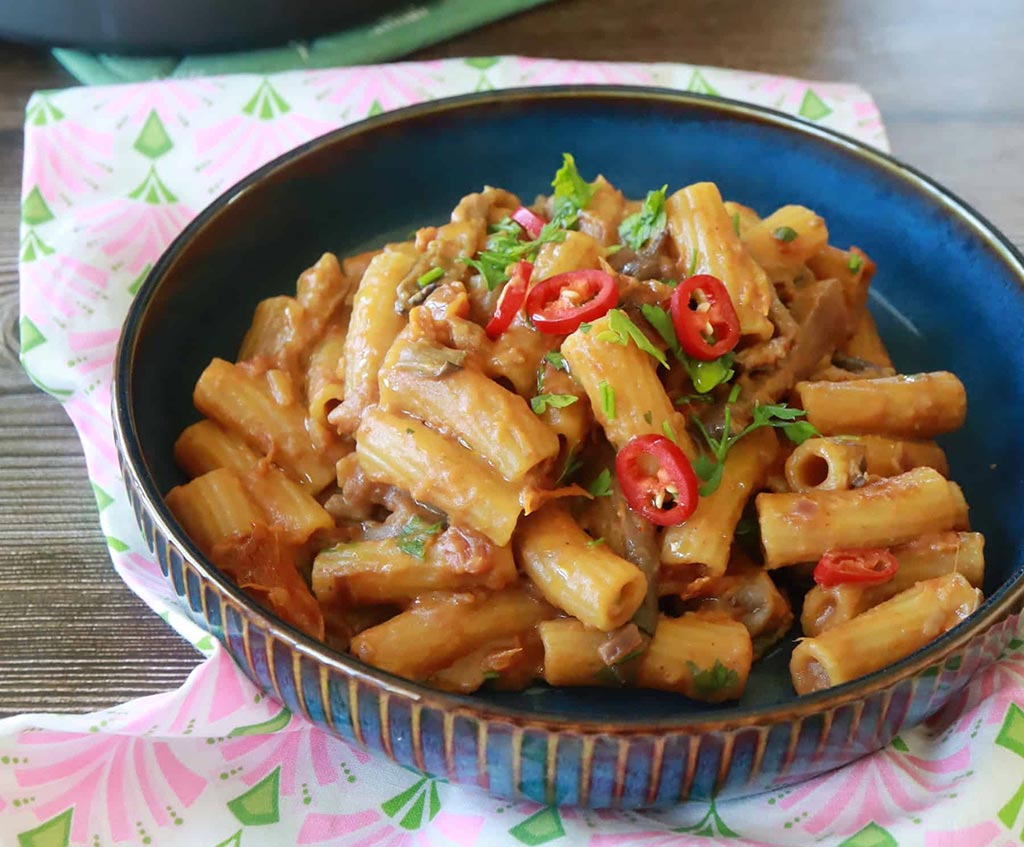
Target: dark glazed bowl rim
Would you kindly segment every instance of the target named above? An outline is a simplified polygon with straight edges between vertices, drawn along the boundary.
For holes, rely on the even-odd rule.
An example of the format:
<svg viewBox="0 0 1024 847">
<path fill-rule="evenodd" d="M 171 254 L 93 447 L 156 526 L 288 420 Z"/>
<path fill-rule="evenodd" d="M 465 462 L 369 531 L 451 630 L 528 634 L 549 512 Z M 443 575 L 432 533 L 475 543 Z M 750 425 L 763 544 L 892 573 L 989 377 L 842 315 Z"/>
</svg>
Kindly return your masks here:
<svg viewBox="0 0 1024 847">
<path fill-rule="evenodd" d="M 257 187 L 265 177 L 316 150 L 414 118 L 511 103 L 523 104 L 569 100 L 648 102 L 673 105 L 765 124 L 820 141 L 896 178 L 951 216 L 961 219 L 997 255 L 1024 288 L 1024 256 L 990 222 L 961 199 L 913 167 L 848 136 L 777 111 L 732 100 L 657 88 L 633 86 L 598 85 L 535 87 L 469 94 L 427 102 L 379 115 L 322 135 L 276 158 L 225 191 L 189 223 L 158 260 L 137 293 L 125 321 L 114 364 L 113 424 L 124 462 L 135 479 L 147 510 L 161 532 L 171 539 L 196 570 L 243 609 L 251 623 L 264 628 L 295 651 L 378 690 L 448 712 L 558 732 L 596 733 L 618 735 L 719 732 L 750 726 L 792 721 L 862 700 L 941 661 L 1008 614 L 1024 595 L 1024 572 L 1020 571 L 993 593 L 969 619 L 935 641 L 902 660 L 860 679 L 785 703 L 718 709 L 702 715 L 628 721 L 572 717 L 493 704 L 470 696 L 447 693 L 391 675 L 331 649 L 292 628 L 253 601 L 201 554 L 166 508 L 136 436 L 131 380 L 139 332 L 160 282 L 173 271 L 178 258 L 187 253 L 192 237 L 222 214 L 241 196 Z"/>
</svg>

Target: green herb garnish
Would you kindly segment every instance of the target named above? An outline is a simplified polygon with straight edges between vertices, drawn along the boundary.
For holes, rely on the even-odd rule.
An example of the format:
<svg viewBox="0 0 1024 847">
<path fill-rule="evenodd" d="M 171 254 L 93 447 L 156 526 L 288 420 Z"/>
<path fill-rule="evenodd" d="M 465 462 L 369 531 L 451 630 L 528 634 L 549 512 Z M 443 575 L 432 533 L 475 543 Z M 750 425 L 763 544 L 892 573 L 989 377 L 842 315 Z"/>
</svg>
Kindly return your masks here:
<svg viewBox="0 0 1024 847">
<path fill-rule="evenodd" d="M 586 543 L 585 547 L 592 548 L 604 544 L 604 539 L 605 538 L 601 537 L 591 539 Z"/>
<path fill-rule="evenodd" d="M 783 226 L 776 229 L 772 232 L 772 237 L 777 241 L 785 243 L 791 242 L 798 237 L 798 233 L 792 228 L 788 226 Z"/>
<path fill-rule="evenodd" d="M 598 385 L 600 400 L 600 405 L 602 413 L 607 420 L 614 420 L 616 417 L 616 401 L 614 388 L 603 379 Z"/>
<path fill-rule="evenodd" d="M 650 425 L 653 421 L 653 416 L 652 411 L 648 410 L 643 415 L 645 422 Z"/>
<path fill-rule="evenodd" d="M 688 271 L 688 277 L 691 277 L 695 275 L 698 266 L 699 256 L 697 249 L 693 247 L 691 261 Z"/>
<path fill-rule="evenodd" d="M 848 270 L 852 273 L 857 273 L 863 265 L 863 258 L 859 255 L 851 252 L 847 265 Z"/>
<path fill-rule="evenodd" d="M 625 218 L 620 226 L 618 231 L 621 241 L 635 251 L 639 251 L 649 240 L 663 232 L 666 226 L 665 204 L 667 185 L 663 185 L 661 189 L 648 192 L 640 211 Z"/>
<path fill-rule="evenodd" d="M 476 258 L 462 258 L 462 262 L 475 269 L 484 279 L 489 290 L 494 290 L 508 281 L 509 277 L 506 271 L 509 266 L 520 261 L 534 261 L 542 244 L 563 242 L 566 236 L 564 229 L 546 224 L 537 239 L 530 241 L 521 241 L 522 229 L 511 217 L 507 217 L 490 228 L 490 234 L 485 249 L 479 252 Z"/>
<path fill-rule="evenodd" d="M 735 234 L 738 236 L 740 235 L 740 216 L 739 212 L 734 212 L 731 216 L 732 223 Z"/>
<path fill-rule="evenodd" d="M 673 428 L 668 420 L 664 420 L 662 423 L 662 432 L 668 439 L 678 446 L 678 440 Z"/>
<path fill-rule="evenodd" d="M 707 698 L 720 692 L 724 689 L 734 688 L 740 680 L 736 671 L 725 666 L 717 658 L 712 668 L 700 669 L 693 661 L 687 661 L 687 666 L 692 675 L 693 686 L 698 697 Z"/>
<path fill-rule="evenodd" d="M 500 678 L 500 673 L 493 670 L 483 671 L 482 677 L 485 681 L 488 680 L 492 680 Z"/>
<path fill-rule="evenodd" d="M 396 537 L 396 544 L 401 551 L 420 560 L 424 558 L 425 547 L 429 538 L 441 531 L 444 525 L 443 520 L 433 524 L 428 524 L 418 516 L 413 516 L 406 525 Z"/>
<path fill-rule="evenodd" d="M 567 454 L 563 468 L 557 481 L 556 485 L 560 486 L 568 482 L 571 477 L 582 467 L 582 460 L 576 449 L 571 449 Z"/>
<path fill-rule="evenodd" d="M 564 370 L 567 374 L 569 370 L 567 361 L 561 353 L 557 351 L 550 351 L 544 354 L 544 360 L 553 367 L 560 370 Z"/>
<path fill-rule="evenodd" d="M 592 482 L 588 487 L 588 492 L 594 497 L 610 496 L 612 492 L 612 482 L 611 473 L 608 468 L 604 468 Z"/>
<path fill-rule="evenodd" d="M 417 280 L 417 286 L 423 288 L 440 279 L 444 276 L 444 270 L 439 267 L 435 267 L 421 275 Z"/>
<path fill-rule="evenodd" d="M 694 472 L 704 481 L 699 490 L 700 496 L 708 496 L 716 491 L 721 482 L 725 459 L 730 449 L 741 439 L 755 430 L 767 427 L 781 429 L 793 442 L 798 444 L 819 433 L 812 425 L 799 419 L 807 414 L 804 410 L 790 408 L 786 403 L 754 405 L 751 423 L 737 434 L 731 434 L 732 408 L 739 394 L 739 386 L 734 386 L 726 402 L 723 417 L 723 435 L 717 439 L 712 437 L 703 423 L 697 416 L 691 416 L 691 420 L 702 435 L 712 455 L 700 454 L 693 463 Z"/>
<path fill-rule="evenodd" d="M 549 408 L 564 408 L 575 403 L 579 399 L 576 395 L 568 394 L 560 394 L 544 393 L 533 397 L 530 402 L 531 407 L 534 412 L 539 415 L 544 413 Z"/>
<path fill-rule="evenodd" d="M 593 195 L 594 187 L 581 177 L 572 154 L 563 153 L 563 165 L 556 173 L 551 184 L 553 191 L 552 201 L 553 205 L 553 214 L 551 223 L 566 229 L 574 227 L 577 222 L 579 212 L 588 205 Z"/>
<path fill-rule="evenodd" d="M 663 352 L 653 345 L 644 333 L 629 317 L 625 312 L 619 309 L 611 309 L 607 314 L 609 328 L 599 333 L 597 337 L 600 341 L 626 346 L 630 340 L 641 350 L 654 358 L 663 366 L 668 368 L 668 362 Z"/>
<path fill-rule="evenodd" d="M 706 394 L 719 385 L 732 379 L 736 372 L 732 368 L 734 356 L 731 352 L 711 361 L 697 360 L 687 355 L 680 347 L 669 311 L 655 305 L 643 304 L 640 309 L 644 317 L 667 344 L 670 351 L 684 365 L 698 393 Z"/>
</svg>

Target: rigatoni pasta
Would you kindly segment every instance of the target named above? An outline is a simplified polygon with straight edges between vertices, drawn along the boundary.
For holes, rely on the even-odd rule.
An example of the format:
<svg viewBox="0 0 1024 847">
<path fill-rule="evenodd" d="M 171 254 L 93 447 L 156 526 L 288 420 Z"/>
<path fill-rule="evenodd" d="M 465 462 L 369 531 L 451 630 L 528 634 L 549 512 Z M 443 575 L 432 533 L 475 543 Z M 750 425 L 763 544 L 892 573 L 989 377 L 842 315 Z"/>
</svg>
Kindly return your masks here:
<svg viewBox="0 0 1024 847">
<path fill-rule="evenodd" d="M 173 452 L 187 479 L 167 493 L 167 505 L 201 552 L 269 610 L 300 631 L 385 672 L 453 692 L 553 686 L 640 686 L 712 704 L 742 697 L 754 661 L 792 648 L 791 676 L 798 694 L 840 684 L 900 659 L 953 627 L 977 607 L 984 575 L 984 537 L 970 530 L 967 504 L 936 438 L 961 426 L 967 409 L 964 386 L 948 372 L 898 376 L 867 305 L 876 266 L 862 249 L 832 242 L 827 222 L 812 208 L 791 204 L 755 211 L 708 182 L 654 189 L 632 201 L 601 176 L 588 183 L 567 153 L 548 195 L 528 205 L 508 191 L 490 187 L 461 199 L 448 222 L 423 227 L 402 241 L 340 261 L 328 252 L 299 277 L 295 292 L 258 303 L 235 362 L 217 358 L 198 376 L 193 403 L 204 418 L 183 430 Z"/>
</svg>

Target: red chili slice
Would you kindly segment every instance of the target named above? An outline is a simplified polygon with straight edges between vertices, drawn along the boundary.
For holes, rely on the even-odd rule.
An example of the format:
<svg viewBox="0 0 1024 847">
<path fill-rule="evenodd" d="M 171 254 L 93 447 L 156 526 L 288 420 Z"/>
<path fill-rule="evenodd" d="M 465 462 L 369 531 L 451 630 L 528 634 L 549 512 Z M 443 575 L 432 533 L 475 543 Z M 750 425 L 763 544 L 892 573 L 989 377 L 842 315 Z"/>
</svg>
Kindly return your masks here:
<svg viewBox="0 0 1024 847">
<path fill-rule="evenodd" d="M 682 281 L 673 292 L 670 304 L 671 317 L 680 345 L 687 354 L 702 361 L 710 361 L 732 350 L 740 340 L 740 326 L 738 317 L 727 290 L 721 281 L 713 276 L 702 273 Z M 699 291 L 703 296 L 703 301 L 694 302 L 694 294 Z"/>
<path fill-rule="evenodd" d="M 534 213 L 526 207 L 521 206 L 512 213 L 511 218 L 522 227 L 530 239 L 535 240 L 540 236 L 541 231 L 547 222 L 542 218 Z"/>
<path fill-rule="evenodd" d="M 846 583 L 868 584 L 872 585 L 886 582 L 893 578 L 898 568 L 898 561 L 892 553 L 883 548 L 858 548 L 841 550 L 828 550 L 821 557 L 813 572 L 813 579 L 819 585 L 827 588 Z"/>
<path fill-rule="evenodd" d="M 694 513 L 698 503 L 698 481 L 690 462 L 679 446 L 664 436 L 651 434 L 632 438 L 616 456 L 616 473 L 619 484 L 630 507 L 657 526 L 681 525 Z M 656 464 L 656 471 L 650 468 Z"/>
<path fill-rule="evenodd" d="M 601 317 L 617 304 L 619 293 L 615 278 L 606 272 L 598 270 L 577 270 L 556 275 L 543 280 L 530 290 L 526 302 L 526 312 L 538 330 L 548 334 L 568 334 L 576 330 L 584 322 Z"/>
<path fill-rule="evenodd" d="M 530 262 L 521 261 L 516 264 L 510 279 L 505 285 L 498 299 L 494 314 L 484 329 L 490 339 L 495 339 L 507 330 L 525 301 L 533 266 Z"/>
</svg>

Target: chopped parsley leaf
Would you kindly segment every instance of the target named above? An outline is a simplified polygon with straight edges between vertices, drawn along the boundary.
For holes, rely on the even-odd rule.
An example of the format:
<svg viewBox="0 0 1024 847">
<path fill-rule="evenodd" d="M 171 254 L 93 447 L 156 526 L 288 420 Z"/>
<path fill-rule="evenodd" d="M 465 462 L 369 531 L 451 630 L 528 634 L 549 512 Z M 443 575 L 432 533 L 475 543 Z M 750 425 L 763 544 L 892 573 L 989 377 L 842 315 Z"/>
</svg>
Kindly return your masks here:
<svg viewBox="0 0 1024 847">
<path fill-rule="evenodd" d="M 584 333 L 584 334 L 588 334 L 592 327 L 592 323 L 584 322 L 580 324 L 578 329 Z"/>
<path fill-rule="evenodd" d="M 734 688 L 740 682 L 736 671 L 724 665 L 720 660 L 716 659 L 714 665 L 710 668 L 700 669 L 693 661 L 687 661 L 687 666 L 692 675 L 693 686 L 696 694 L 701 698 L 706 698 L 718 694 L 724 689 Z"/>
<path fill-rule="evenodd" d="M 619 309 L 612 309 L 607 313 L 609 329 L 603 331 L 597 335 L 599 340 L 624 346 L 626 346 L 631 339 L 637 347 L 654 358 L 664 367 L 669 367 L 668 362 L 663 352 L 653 345 L 644 333 L 629 317 L 625 312 Z"/>
<path fill-rule="evenodd" d="M 610 496 L 612 492 L 611 472 L 608 468 L 604 468 L 592 482 L 588 487 L 588 492 L 594 497 Z"/>
<path fill-rule="evenodd" d="M 563 153 L 563 165 L 556 173 L 551 184 L 553 189 L 553 214 L 551 223 L 563 228 L 568 229 L 576 225 L 579 212 L 589 204 L 594 192 L 593 186 L 585 181 L 579 173 L 573 155 L 568 153 Z"/>
<path fill-rule="evenodd" d="M 569 368 L 567 362 L 562 354 L 557 351 L 550 351 L 544 354 L 544 360 L 554 368 L 568 372 Z"/>
<path fill-rule="evenodd" d="M 574 448 L 567 453 L 564 466 L 556 484 L 560 486 L 568 482 L 582 466 L 582 460 Z"/>
<path fill-rule="evenodd" d="M 820 434 L 811 424 L 799 419 L 807 414 L 804 410 L 790 408 L 786 403 L 757 405 L 753 409 L 751 423 L 735 435 L 731 434 L 732 408 L 739 394 L 739 386 L 734 386 L 724 407 L 722 434 L 720 438 L 713 438 L 701 420 L 695 414 L 691 419 L 704 438 L 711 455 L 701 454 L 693 463 L 694 472 L 704 481 L 699 490 L 700 496 L 709 496 L 719 487 L 726 457 L 730 449 L 741 439 L 753 431 L 766 427 L 781 429 L 795 443 L 801 443 L 808 438 Z"/>
<path fill-rule="evenodd" d="M 408 427 L 407 427 L 405 431 L 406 431 L 406 434 L 414 434 L 414 430 L 412 428 Z"/>
<path fill-rule="evenodd" d="M 736 235 L 739 236 L 740 234 L 740 216 L 739 212 L 734 212 L 731 217 L 733 228 Z"/>
<path fill-rule="evenodd" d="M 653 416 L 652 411 L 648 410 L 643 415 L 645 422 L 650 425 L 653 421 Z"/>
<path fill-rule="evenodd" d="M 611 256 L 615 254 L 621 250 L 626 245 L 620 244 L 611 244 L 606 249 L 606 256 Z"/>
<path fill-rule="evenodd" d="M 419 288 L 423 288 L 440 279 L 444 276 L 444 270 L 439 267 L 435 267 L 421 275 L 417 280 L 417 285 Z"/>
<path fill-rule="evenodd" d="M 586 543 L 585 547 L 592 548 L 604 544 L 604 539 L 605 538 L 601 537 L 591 539 Z"/>
<path fill-rule="evenodd" d="M 531 407 L 534 412 L 539 415 L 544 413 L 549 408 L 564 408 L 575 403 L 579 399 L 576 395 L 568 394 L 560 394 L 544 393 L 533 397 L 530 402 Z"/>
<path fill-rule="evenodd" d="M 689 356 L 681 349 L 676 336 L 673 321 L 668 311 L 658 306 L 650 304 L 643 304 L 640 309 L 644 317 L 667 344 L 674 356 L 684 365 L 698 393 L 706 394 L 719 385 L 732 379 L 735 373 L 732 367 L 734 357 L 731 352 L 711 361 L 700 361 Z"/>
<path fill-rule="evenodd" d="M 440 532 L 444 525 L 443 520 L 433 524 L 428 524 L 418 516 L 413 516 L 406 525 L 396 537 L 396 544 L 401 551 L 420 560 L 424 559 L 425 546 L 430 537 Z"/>
<path fill-rule="evenodd" d="M 598 386 L 600 398 L 600 404 L 602 413 L 607 420 L 614 420 L 616 417 L 616 401 L 614 388 L 603 379 Z"/>
<path fill-rule="evenodd" d="M 678 446 L 678 441 L 673 428 L 668 420 L 664 420 L 662 423 L 662 432 L 668 439 Z"/>
<path fill-rule="evenodd" d="M 792 228 L 788 226 L 784 226 L 776 228 L 772 233 L 772 237 L 776 240 L 785 243 L 792 242 L 798 237 L 798 233 Z"/>
<path fill-rule="evenodd" d="M 857 273 L 863 265 L 863 258 L 859 255 L 855 253 L 851 253 L 848 260 L 847 267 L 851 273 Z"/>
<path fill-rule="evenodd" d="M 482 676 L 484 680 L 492 680 L 500 678 L 500 672 L 492 670 L 488 670 L 483 672 Z"/>
<path fill-rule="evenodd" d="M 647 242 L 664 231 L 666 224 L 665 202 L 667 185 L 663 185 L 661 189 L 648 192 L 640 210 L 624 219 L 619 228 L 618 233 L 623 243 L 627 245 L 635 251 L 639 251 Z"/>
<path fill-rule="evenodd" d="M 696 248 L 693 248 L 691 262 L 688 271 L 688 277 L 693 277 L 696 273 L 699 261 L 699 254 Z"/>
<path fill-rule="evenodd" d="M 520 260 L 533 261 L 542 244 L 563 242 L 567 234 L 562 228 L 546 225 L 536 240 L 522 242 L 521 237 L 523 230 L 511 217 L 507 217 L 490 228 L 490 234 L 485 249 L 479 252 L 476 258 L 462 258 L 462 262 L 476 270 L 483 278 L 489 290 L 494 290 L 509 280 L 506 269 Z"/>
</svg>

